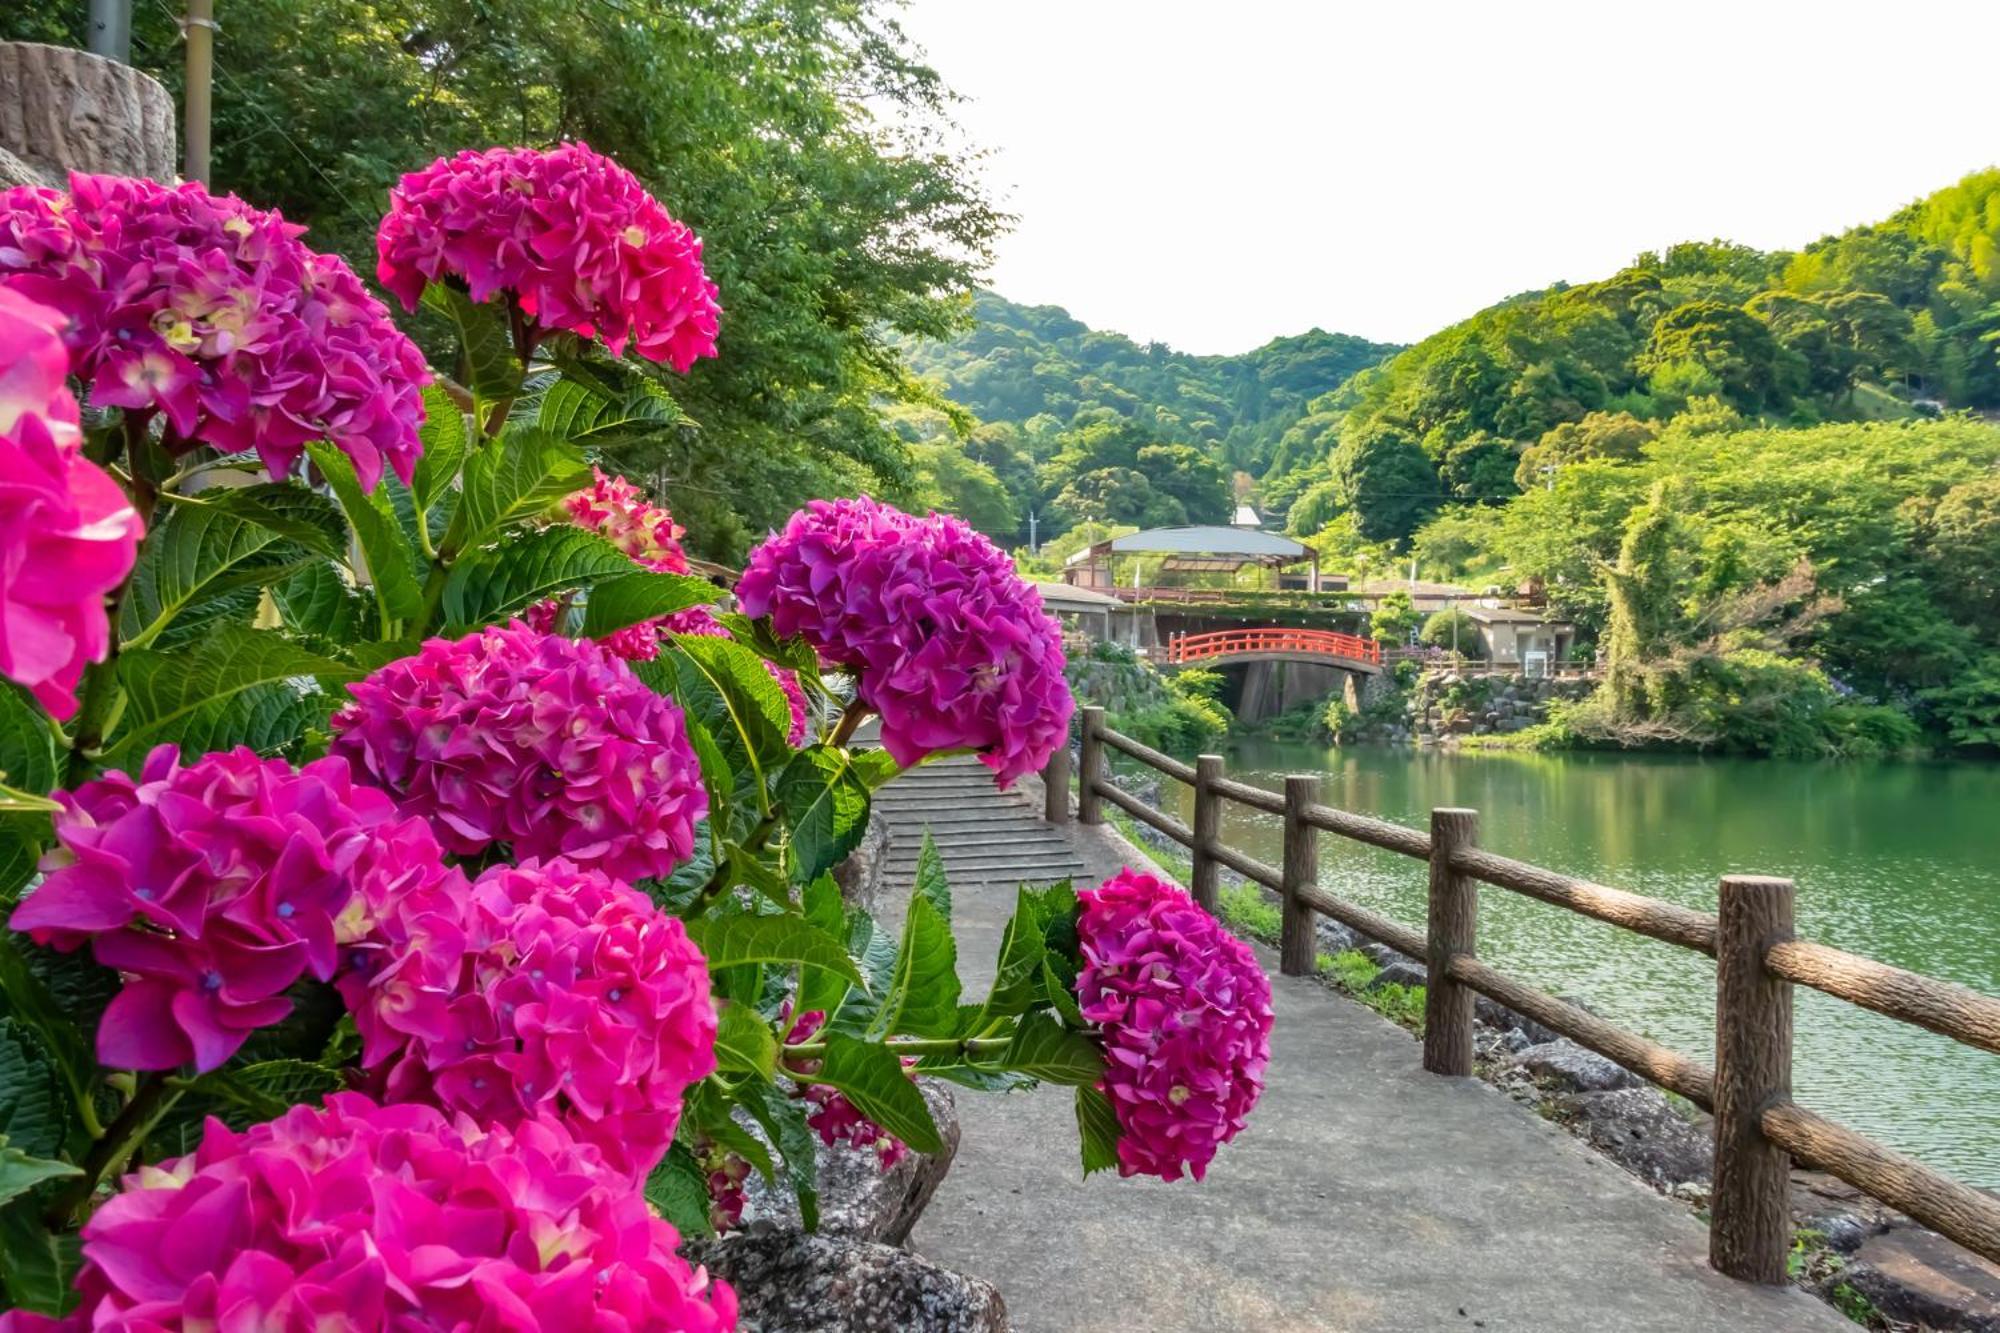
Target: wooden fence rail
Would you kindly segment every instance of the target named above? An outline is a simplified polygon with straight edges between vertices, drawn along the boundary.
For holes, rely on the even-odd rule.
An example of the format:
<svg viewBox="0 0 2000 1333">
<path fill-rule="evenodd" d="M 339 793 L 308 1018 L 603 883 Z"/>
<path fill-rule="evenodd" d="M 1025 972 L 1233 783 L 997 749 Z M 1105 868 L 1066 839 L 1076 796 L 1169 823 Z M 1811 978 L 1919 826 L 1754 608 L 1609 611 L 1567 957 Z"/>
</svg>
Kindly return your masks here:
<svg viewBox="0 0 2000 1333">
<path fill-rule="evenodd" d="M 1191 767 L 1105 727 L 1102 708 L 1084 708 L 1077 808 L 1081 823 L 1101 823 L 1106 801 L 1191 851 L 1191 893 L 1207 910 L 1216 911 L 1219 870 L 1226 868 L 1281 895 L 1280 969 L 1286 974 L 1310 974 L 1316 958 L 1316 916 L 1323 914 L 1428 965 L 1423 1067 L 1439 1074 L 1464 1077 L 1472 1072 L 1474 997 L 1486 996 L 1714 1113 L 1715 1122 L 1710 1258 L 1717 1270 L 1748 1281 L 1783 1283 L 1792 1241 L 1787 1175 L 1793 1160 L 1830 1173 L 1985 1257 L 2000 1262 L 2000 1201 L 1797 1105 L 1792 1098 L 1793 987 L 1800 984 L 1987 1051 L 2000 1053 L 2000 998 L 1793 937 L 1793 882 L 1760 876 L 1724 875 L 1713 914 L 1590 882 L 1479 849 L 1476 810 L 1436 809 L 1426 832 L 1320 804 L 1318 776 L 1291 775 L 1280 794 L 1229 779 L 1220 756 L 1204 755 Z M 1477 956 L 1479 885 L 1508 890 L 1717 960 L 1715 1069 L 1499 972 Z M 1318 836 L 1322 831 L 1429 863 L 1428 919 L 1421 931 L 1339 898 L 1317 884 Z M 1107 748 L 1194 789 L 1191 827 L 1130 795 L 1110 781 Z M 1222 841 L 1224 802 L 1278 816 L 1284 829 L 1282 866 L 1272 868 Z M 1047 773 L 1050 819 L 1067 819 L 1068 754 L 1060 751 Z"/>
</svg>

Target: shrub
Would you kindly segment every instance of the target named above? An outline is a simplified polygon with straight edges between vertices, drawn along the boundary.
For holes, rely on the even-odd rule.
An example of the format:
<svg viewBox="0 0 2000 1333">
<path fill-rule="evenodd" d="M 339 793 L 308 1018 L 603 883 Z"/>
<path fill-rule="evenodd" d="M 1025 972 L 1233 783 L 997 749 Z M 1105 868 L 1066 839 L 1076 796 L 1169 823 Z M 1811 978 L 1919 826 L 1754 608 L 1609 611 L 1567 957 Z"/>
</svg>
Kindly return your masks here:
<svg viewBox="0 0 2000 1333">
<path fill-rule="evenodd" d="M 1484 659 L 1485 649 L 1477 624 L 1470 615 L 1458 608 L 1450 608 L 1432 614 L 1426 619 L 1420 632 L 1420 642 L 1428 646 L 1456 652 L 1465 657 L 1473 659 Z"/>
</svg>

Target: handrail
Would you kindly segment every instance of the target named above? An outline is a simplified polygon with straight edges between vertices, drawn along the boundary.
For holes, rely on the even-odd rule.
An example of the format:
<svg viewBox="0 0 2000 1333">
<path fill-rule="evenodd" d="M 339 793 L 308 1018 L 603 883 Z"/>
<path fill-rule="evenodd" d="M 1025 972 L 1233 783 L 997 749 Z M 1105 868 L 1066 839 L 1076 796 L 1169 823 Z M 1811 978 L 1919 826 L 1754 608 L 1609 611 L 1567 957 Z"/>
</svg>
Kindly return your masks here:
<svg viewBox="0 0 2000 1333">
<path fill-rule="evenodd" d="M 1319 803 L 1315 777 L 1290 777 L 1283 795 L 1226 777 L 1218 755 L 1188 766 L 1106 727 L 1102 708 L 1083 709 L 1078 819 L 1098 824 L 1105 801 L 1192 851 L 1192 891 L 1204 907 L 1215 911 L 1217 866 L 1278 892 L 1282 901 L 1281 969 L 1290 975 L 1312 971 L 1316 946 L 1315 917 L 1322 914 L 1427 965 L 1425 1069 L 1461 1077 L 1472 1072 L 1472 998 L 1481 994 L 1715 1113 L 1714 1198 L 1710 1216 L 1712 1265 L 1733 1277 L 1768 1283 L 1784 1282 L 1790 1248 L 1789 1165 L 1792 1159 L 1828 1172 L 1991 1260 L 2000 1261 L 2000 1201 L 1791 1102 L 1792 985 L 1800 984 L 1983 1050 L 2000 1053 L 2000 998 L 1793 936 L 1793 886 L 1790 880 L 1724 875 L 1716 914 L 1576 878 L 1477 848 L 1477 812 L 1434 810 L 1429 833 Z M 1713 1069 L 1563 999 L 1510 978 L 1474 954 L 1478 883 L 1493 885 L 1717 960 L 1717 1055 Z M 1333 895 L 1315 882 L 1320 831 L 1429 863 L 1429 920 L 1418 930 Z M 1110 781 L 1107 747 L 1195 789 L 1192 827 L 1146 804 Z M 1284 867 L 1272 867 L 1224 844 L 1220 836 L 1224 802 L 1284 818 Z M 1067 751 L 1045 776 L 1068 790 Z M 1246 633 L 1233 631 L 1203 637 L 1241 642 Z"/>
<path fill-rule="evenodd" d="M 1379 666 L 1382 661 L 1383 645 L 1373 639 L 1337 631 L 1283 627 L 1233 629 L 1171 636 L 1166 646 L 1166 661 L 1182 664 L 1241 654 L 1299 654 Z"/>
</svg>

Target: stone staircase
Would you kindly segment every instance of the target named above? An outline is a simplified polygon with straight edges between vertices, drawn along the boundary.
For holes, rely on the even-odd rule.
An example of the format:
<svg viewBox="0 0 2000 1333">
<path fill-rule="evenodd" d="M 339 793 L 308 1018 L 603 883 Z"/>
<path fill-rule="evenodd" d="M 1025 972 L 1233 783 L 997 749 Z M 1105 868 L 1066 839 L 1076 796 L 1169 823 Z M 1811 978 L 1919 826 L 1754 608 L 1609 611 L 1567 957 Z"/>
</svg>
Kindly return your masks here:
<svg viewBox="0 0 2000 1333">
<path fill-rule="evenodd" d="M 999 792 L 990 770 L 970 756 L 930 762 L 904 774 L 876 793 L 874 808 L 888 835 L 885 871 L 888 884 L 905 886 L 912 880 L 927 829 L 937 845 L 954 889 L 991 885 L 1042 884 L 1083 875 L 1086 865 L 1062 833 L 1042 821 L 1038 804 L 1021 792 Z"/>
</svg>

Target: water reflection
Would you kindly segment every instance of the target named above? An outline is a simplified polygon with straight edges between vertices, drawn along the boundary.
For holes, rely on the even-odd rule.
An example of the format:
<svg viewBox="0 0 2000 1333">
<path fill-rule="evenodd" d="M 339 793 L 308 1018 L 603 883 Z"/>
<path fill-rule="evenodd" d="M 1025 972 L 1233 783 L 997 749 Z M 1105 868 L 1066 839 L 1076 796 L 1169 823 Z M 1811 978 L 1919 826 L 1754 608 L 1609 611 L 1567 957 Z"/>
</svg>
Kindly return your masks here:
<svg viewBox="0 0 2000 1333">
<path fill-rule="evenodd" d="M 1502 854 L 1711 911 L 1720 875 L 1734 871 L 1782 875 L 1798 881 L 1801 935 L 2000 995 L 2000 769 L 1963 765 L 1817 764 L 1609 755 L 1456 755 L 1361 749 L 1331 750 L 1243 741 L 1229 755 L 1232 774 L 1274 789 L 1285 772 L 1318 771 L 1327 803 L 1421 827 L 1434 805 L 1467 805 L 1482 812 L 1481 844 Z M 1800 1101 L 1978 1185 L 2000 1186 L 2000 1059 L 1803 990 L 1799 995 L 1795 1085 Z M 1528 981 L 1581 999 L 1604 1015 L 1705 1060 L 1713 1048 L 1713 965 L 1707 960 L 1488 886 L 1482 895 L 1481 954 Z M 1323 835 L 1321 877 L 1331 890 L 1414 925 L 1422 921 L 1425 886 L 1422 864 Z M 1280 860 L 1279 820 L 1232 807 L 1224 823 L 1227 840 L 1274 865 Z M 1168 800 L 1189 818 L 1187 790 L 1167 782 Z"/>
</svg>

